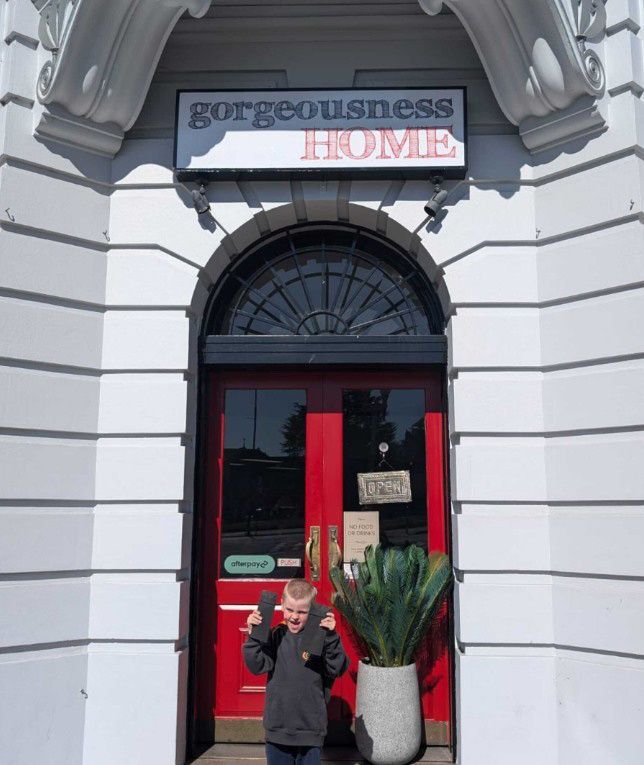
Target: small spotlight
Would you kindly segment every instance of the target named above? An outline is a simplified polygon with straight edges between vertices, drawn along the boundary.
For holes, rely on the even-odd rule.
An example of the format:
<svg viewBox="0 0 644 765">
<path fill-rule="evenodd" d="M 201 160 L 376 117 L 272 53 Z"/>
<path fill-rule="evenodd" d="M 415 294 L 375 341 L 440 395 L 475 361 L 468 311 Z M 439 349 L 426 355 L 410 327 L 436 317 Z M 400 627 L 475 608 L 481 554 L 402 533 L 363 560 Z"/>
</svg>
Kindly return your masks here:
<svg viewBox="0 0 644 765">
<path fill-rule="evenodd" d="M 431 219 L 435 218 L 443 206 L 447 198 L 448 194 L 446 190 L 441 188 L 443 181 L 443 177 L 436 177 L 431 180 L 434 184 L 434 193 L 431 199 L 424 207 L 425 212 Z"/>
<path fill-rule="evenodd" d="M 199 189 L 193 189 L 191 193 L 193 204 L 199 216 L 202 215 L 210 211 L 210 205 L 206 196 L 205 189 L 205 184 L 202 182 Z"/>
</svg>

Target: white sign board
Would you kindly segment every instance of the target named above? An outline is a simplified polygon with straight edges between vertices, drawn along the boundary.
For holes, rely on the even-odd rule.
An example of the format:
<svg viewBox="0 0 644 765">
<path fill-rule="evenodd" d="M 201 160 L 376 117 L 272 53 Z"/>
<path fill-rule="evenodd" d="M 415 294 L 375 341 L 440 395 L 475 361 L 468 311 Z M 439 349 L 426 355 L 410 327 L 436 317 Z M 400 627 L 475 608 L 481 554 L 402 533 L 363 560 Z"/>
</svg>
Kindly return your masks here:
<svg viewBox="0 0 644 765">
<path fill-rule="evenodd" d="M 360 177 L 414 177 L 426 179 L 438 174 L 448 177 L 464 177 L 467 162 L 466 119 L 466 94 L 464 88 L 426 89 L 389 89 L 229 91 L 178 91 L 175 142 L 175 167 L 181 177 L 217 175 L 223 178 L 252 177 L 262 179 L 301 173 L 338 177 L 354 174 Z"/>
</svg>

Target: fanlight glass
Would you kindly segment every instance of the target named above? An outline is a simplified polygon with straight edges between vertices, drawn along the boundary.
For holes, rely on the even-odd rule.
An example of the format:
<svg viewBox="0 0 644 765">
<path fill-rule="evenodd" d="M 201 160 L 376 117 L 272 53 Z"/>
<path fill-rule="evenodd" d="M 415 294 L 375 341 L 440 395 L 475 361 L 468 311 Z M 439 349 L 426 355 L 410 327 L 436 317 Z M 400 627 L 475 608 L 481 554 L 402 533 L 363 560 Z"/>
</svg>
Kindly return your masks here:
<svg viewBox="0 0 644 765">
<path fill-rule="evenodd" d="M 232 269 L 229 277 L 235 288 L 218 323 L 217 334 L 242 335 L 350 335 L 358 336 L 432 335 L 427 309 L 413 283 L 418 281 L 418 271 L 400 258 L 400 264 L 392 263 L 397 253 L 387 251 L 380 242 L 360 231 L 338 232 L 318 230 L 314 236 L 294 231 L 286 232 L 267 248 L 246 259 L 246 267 Z M 248 266 L 249 259 L 254 264 L 251 271 Z"/>
</svg>

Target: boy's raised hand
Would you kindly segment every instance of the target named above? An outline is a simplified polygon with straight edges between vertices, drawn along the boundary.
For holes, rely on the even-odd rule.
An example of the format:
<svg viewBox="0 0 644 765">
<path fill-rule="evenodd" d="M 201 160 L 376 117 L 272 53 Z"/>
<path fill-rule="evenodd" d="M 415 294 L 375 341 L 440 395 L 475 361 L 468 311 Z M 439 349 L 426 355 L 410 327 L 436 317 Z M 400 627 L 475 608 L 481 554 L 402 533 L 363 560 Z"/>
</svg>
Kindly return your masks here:
<svg viewBox="0 0 644 765">
<path fill-rule="evenodd" d="M 252 611 L 247 618 L 247 625 L 249 630 L 249 634 L 251 634 L 253 626 L 261 624 L 262 620 L 262 614 L 257 610 Z"/>
<path fill-rule="evenodd" d="M 329 611 L 324 619 L 320 620 L 320 627 L 331 631 L 335 630 L 336 625 L 336 621 L 333 612 Z"/>
</svg>

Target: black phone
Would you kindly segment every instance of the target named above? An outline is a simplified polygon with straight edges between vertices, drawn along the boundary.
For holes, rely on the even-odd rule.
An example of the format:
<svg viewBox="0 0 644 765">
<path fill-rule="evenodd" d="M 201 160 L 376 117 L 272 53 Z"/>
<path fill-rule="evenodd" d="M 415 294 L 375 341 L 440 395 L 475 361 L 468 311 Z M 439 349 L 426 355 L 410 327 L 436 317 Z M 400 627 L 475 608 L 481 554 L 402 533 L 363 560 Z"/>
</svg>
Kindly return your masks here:
<svg viewBox="0 0 644 765">
<path fill-rule="evenodd" d="M 270 630 L 277 599 L 275 592 L 263 590 L 261 594 L 257 609 L 260 613 L 262 617 L 262 622 L 258 625 L 252 626 L 252 637 L 263 643 L 269 643 Z"/>
<path fill-rule="evenodd" d="M 313 603 L 310 608 L 307 621 L 302 632 L 301 652 L 302 658 L 305 661 L 312 657 L 322 657 L 324 644 L 327 631 L 320 626 L 320 622 L 325 618 L 330 608 L 321 604 Z"/>
</svg>

